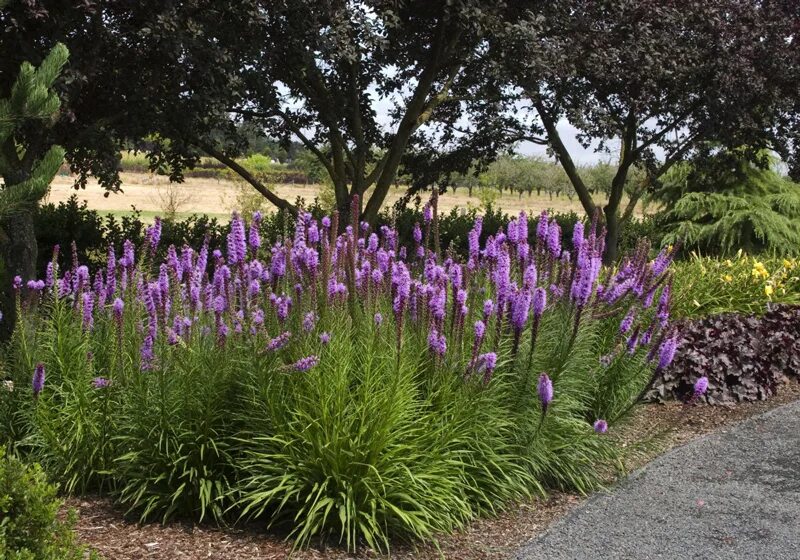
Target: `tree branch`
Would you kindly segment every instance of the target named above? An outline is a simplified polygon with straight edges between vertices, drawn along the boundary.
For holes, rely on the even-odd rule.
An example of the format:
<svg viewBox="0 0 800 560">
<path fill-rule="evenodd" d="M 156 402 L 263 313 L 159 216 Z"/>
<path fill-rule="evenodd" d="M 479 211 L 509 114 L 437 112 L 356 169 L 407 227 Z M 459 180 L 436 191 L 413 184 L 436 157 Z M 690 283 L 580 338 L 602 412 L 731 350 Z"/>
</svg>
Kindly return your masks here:
<svg viewBox="0 0 800 560">
<path fill-rule="evenodd" d="M 534 94 L 528 93 L 529 98 L 531 98 L 548 135 L 548 142 L 555 152 L 558 159 L 571 182 L 582 205 L 588 216 L 592 216 L 596 210 L 596 206 L 586 185 L 579 174 L 577 168 L 561 138 L 557 130 L 555 121 L 548 111 L 538 94 Z"/>
<path fill-rule="evenodd" d="M 234 171 L 252 186 L 276 207 L 286 210 L 296 215 L 297 213 L 297 208 L 286 200 L 279 197 L 268 189 L 247 170 L 233 159 L 206 142 L 200 141 L 195 144 L 201 149 Z"/>
</svg>

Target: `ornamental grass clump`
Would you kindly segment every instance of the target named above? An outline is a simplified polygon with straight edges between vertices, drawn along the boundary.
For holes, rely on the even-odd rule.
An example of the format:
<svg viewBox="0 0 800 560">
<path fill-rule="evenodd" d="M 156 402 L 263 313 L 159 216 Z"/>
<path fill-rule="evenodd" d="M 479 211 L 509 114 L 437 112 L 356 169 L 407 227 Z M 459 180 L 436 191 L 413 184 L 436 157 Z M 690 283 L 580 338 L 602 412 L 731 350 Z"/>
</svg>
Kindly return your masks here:
<svg viewBox="0 0 800 560">
<path fill-rule="evenodd" d="M 257 229 L 234 213 L 226 254 L 203 247 L 168 247 L 165 262 L 154 262 L 160 234 L 158 222 L 149 230 L 142 248 L 126 242 L 121 256 L 109 250 L 107 266 L 92 273 L 77 261 L 67 270 L 57 270 L 54 259 L 46 289 L 25 291 L 15 283 L 22 317 L 5 360 L 16 389 L 0 396 L 1 410 L 19 449 L 36 459 L 71 492 L 105 491 L 142 519 L 194 518 L 231 522 L 249 518 L 285 529 L 300 547 L 321 536 L 353 549 L 362 544 L 386 550 L 392 537 L 429 539 L 550 488 L 586 492 L 598 486 L 604 474 L 621 463 L 613 438 L 601 436 L 625 415 L 674 353 L 675 334 L 668 323 L 670 253 L 649 261 L 645 244 L 613 270 L 601 267 L 604 234 L 595 223 L 575 228 L 572 253 L 561 250 L 561 228 L 544 213 L 535 232 L 529 234 L 524 213 L 480 246 L 481 220 L 469 235 L 469 258 L 464 262 L 436 253 L 436 201 L 414 229 L 414 247 L 400 247 L 396 230 L 386 226 L 377 231 L 353 218 L 339 231 L 340 215 L 318 221 L 302 213 L 292 234 L 271 246 L 262 245 Z M 29 383 L 38 363 L 47 369 L 46 383 Z"/>
</svg>

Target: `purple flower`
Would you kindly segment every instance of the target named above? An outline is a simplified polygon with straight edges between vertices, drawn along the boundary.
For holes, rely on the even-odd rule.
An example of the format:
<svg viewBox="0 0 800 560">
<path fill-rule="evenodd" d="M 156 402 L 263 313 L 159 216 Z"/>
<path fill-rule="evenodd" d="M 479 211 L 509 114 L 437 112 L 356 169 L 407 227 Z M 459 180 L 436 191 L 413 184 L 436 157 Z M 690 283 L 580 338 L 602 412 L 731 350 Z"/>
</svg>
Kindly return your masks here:
<svg viewBox="0 0 800 560">
<path fill-rule="evenodd" d="M 582 246 L 584 241 L 584 226 L 582 222 L 579 221 L 575 223 L 573 230 L 572 239 L 573 247 L 577 249 L 577 248 Z"/>
<path fill-rule="evenodd" d="M 523 330 L 528 319 L 531 301 L 530 293 L 526 290 L 519 290 L 512 301 L 511 308 L 511 323 L 516 332 L 520 332 Z"/>
<path fill-rule="evenodd" d="M 394 295 L 393 306 L 393 310 L 396 317 L 400 317 L 410 296 L 411 278 L 410 274 L 404 263 L 400 262 L 396 262 L 392 264 L 392 288 Z"/>
<path fill-rule="evenodd" d="M 537 283 L 538 278 L 537 269 L 534 263 L 531 263 L 525 270 L 523 277 L 523 287 L 528 290 L 534 289 Z"/>
<path fill-rule="evenodd" d="M 126 238 L 123 243 L 123 256 L 120 260 L 119 263 L 122 267 L 128 269 L 133 267 L 135 263 L 135 250 L 133 242 Z"/>
<path fill-rule="evenodd" d="M 39 395 L 43 389 L 45 382 L 45 369 L 44 364 L 38 363 L 35 368 L 32 380 L 32 384 L 33 394 L 36 399 Z"/>
<path fill-rule="evenodd" d="M 322 332 L 319 337 L 321 344 L 325 345 L 329 344 L 329 343 L 331 339 L 331 334 L 328 332 Z"/>
<path fill-rule="evenodd" d="M 437 322 L 443 321 L 446 313 L 445 306 L 446 308 L 446 290 L 441 286 L 434 288 L 433 294 L 430 299 L 429 304 L 430 310 L 433 317 Z"/>
<path fill-rule="evenodd" d="M 313 330 L 315 326 L 317 318 L 316 313 L 312 311 L 305 313 L 303 321 L 303 327 L 304 331 L 309 332 Z"/>
<path fill-rule="evenodd" d="M 432 220 L 432 208 L 430 203 L 426 203 L 423 209 L 423 218 L 425 225 L 429 224 Z"/>
<path fill-rule="evenodd" d="M 445 355 L 447 347 L 445 335 L 439 333 L 435 328 L 431 328 L 428 338 L 428 343 L 429 347 L 433 353 L 437 356 L 441 357 Z"/>
<path fill-rule="evenodd" d="M 47 263 L 45 275 L 45 285 L 48 287 L 52 287 L 54 284 L 54 263 L 51 261 Z"/>
<path fill-rule="evenodd" d="M 230 264 L 236 264 L 244 262 L 246 258 L 247 249 L 245 235 L 245 228 L 244 223 L 239 214 L 234 212 L 232 216 L 231 225 L 231 229 L 227 237 L 227 259 Z"/>
<path fill-rule="evenodd" d="M 709 382 L 707 377 L 703 376 L 703 377 L 698 378 L 694 384 L 693 395 L 694 399 L 698 398 L 704 394 L 705 394 L 708 388 L 708 384 Z"/>
<path fill-rule="evenodd" d="M 110 380 L 104 377 L 97 377 L 93 379 L 92 384 L 95 389 L 100 389 L 108 387 L 110 384 Z"/>
<path fill-rule="evenodd" d="M 488 320 L 489 316 L 490 318 L 494 311 L 494 302 L 490 299 L 484 300 L 483 308 L 483 312 L 484 322 Z"/>
<path fill-rule="evenodd" d="M 549 223 L 547 231 L 547 246 L 551 255 L 555 258 L 558 258 L 561 254 L 561 229 L 557 222 L 554 220 Z"/>
<path fill-rule="evenodd" d="M 253 279 L 248 286 L 248 294 L 251 299 L 255 298 L 259 294 L 261 290 L 261 285 L 259 279 Z"/>
<path fill-rule="evenodd" d="M 599 419 L 594 422 L 593 427 L 595 432 L 599 434 L 605 434 L 608 429 L 608 425 L 606 421 L 602 419 Z"/>
<path fill-rule="evenodd" d="M 162 228 L 162 223 L 160 217 L 155 217 L 154 224 L 146 229 L 146 239 L 151 249 L 156 249 L 159 243 L 161 238 Z"/>
<path fill-rule="evenodd" d="M 546 412 L 553 399 L 553 388 L 552 381 L 546 373 L 542 373 L 539 378 L 537 389 L 538 395 L 542 406 L 543 412 Z"/>
<path fill-rule="evenodd" d="M 528 218 L 526 213 L 524 210 L 519 213 L 517 220 L 517 243 L 521 246 L 527 244 L 528 234 Z"/>
<path fill-rule="evenodd" d="M 664 248 L 653 261 L 651 265 L 651 270 L 654 277 L 658 277 L 665 272 L 671 263 L 672 259 L 672 255 L 667 248 Z"/>
<path fill-rule="evenodd" d="M 322 225 L 325 229 L 330 229 L 331 225 L 331 220 L 329 216 L 324 216 L 321 221 Z"/>
<path fill-rule="evenodd" d="M 486 326 L 484 322 L 479 320 L 474 323 L 474 329 L 476 344 L 480 341 L 482 341 L 484 336 L 485 336 L 485 332 Z"/>
<path fill-rule="evenodd" d="M 547 300 L 547 294 L 544 288 L 539 287 L 534 290 L 533 301 L 533 312 L 534 316 L 537 320 L 541 317 L 546 306 Z"/>
<path fill-rule="evenodd" d="M 657 370 L 662 370 L 669 366 L 673 362 L 677 347 L 677 342 L 674 337 L 670 337 L 663 342 L 659 350 L 659 360 Z"/>
<path fill-rule="evenodd" d="M 497 358 L 497 354 L 494 352 L 491 352 L 482 354 L 477 357 L 477 371 L 481 371 L 490 373 L 493 372 L 496 366 Z"/>
<path fill-rule="evenodd" d="M 620 328 L 619 329 L 621 334 L 625 334 L 629 332 L 633 324 L 635 316 L 635 308 L 632 307 L 628 312 L 623 319 L 620 324 Z"/>
<path fill-rule="evenodd" d="M 536 231 L 537 240 L 537 244 L 543 246 L 547 243 L 548 226 L 549 220 L 548 215 L 546 210 L 541 213 L 538 221 Z"/>
<path fill-rule="evenodd" d="M 422 241 L 422 231 L 419 223 L 415 222 L 413 230 L 413 238 L 416 244 L 420 244 Z"/>
<path fill-rule="evenodd" d="M 285 331 L 280 335 L 276 337 L 271 339 L 268 343 L 267 348 L 268 351 L 275 351 L 280 349 L 284 347 L 288 342 L 291 336 L 291 332 Z"/>
<path fill-rule="evenodd" d="M 669 319 L 669 310 L 671 291 L 671 287 L 668 283 L 662 291 L 658 304 L 656 317 L 659 324 L 663 329 L 666 326 Z"/>
<path fill-rule="evenodd" d="M 124 308 L 124 304 L 123 300 L 119 298 L 115 298 L 115 299 L 112 305 L 112 310 L 114 319 L 121 325 L 123 313 Z"/>
<path fill-rule="evenodd" d="M 383 322 L 383 316 L 380 312 L 376 312 L 374 316 L 374 323 L 378 326 L 380 326 Z"/>
<path fill-rule="evenodd" d="M 312 355 L 299 360 L 293 364 L 293 369 L 300 372 L 304 372 L 309 370 L 317 365 L 319 361 L 319 357 Z"/>
<path fill-rule="evenodd" d="M 257 211 L 252 215 L 252 220 L 250 226 L 248 239 L 250 247 L 254 252 L 258 250 L 261 246 L 261 239 L 259 229 L 262 218 L 261 212 Z"/>
<path fill-rule="evenodd" d="M 94 303 L 94 294 L 91 292 L 87 292 L 82 295 L 83 311 L 82 326 L 85 331 L 90 331 L 93 329 L 94 321 L 93 315 Z"/>
<path fill-rule="evenodd" d="M 143 371 L 152 370 L 154 358 L 154 337 L 149 333 L 145 338 L 140 349 L 140 367 Z"/>
</svg>

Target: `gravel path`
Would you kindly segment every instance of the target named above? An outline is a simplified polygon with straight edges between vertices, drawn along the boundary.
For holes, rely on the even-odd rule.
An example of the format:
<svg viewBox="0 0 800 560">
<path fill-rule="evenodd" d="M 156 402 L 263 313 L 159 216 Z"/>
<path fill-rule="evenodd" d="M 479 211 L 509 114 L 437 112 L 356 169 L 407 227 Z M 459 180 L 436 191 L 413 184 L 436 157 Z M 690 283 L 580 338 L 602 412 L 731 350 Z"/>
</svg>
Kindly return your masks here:
<svg viewBox="0 0 800 560">
<path fill-rule="evenodd" d="M 693 441 L 666 454 L 630 476 L 608 493 L 597 495 L 551 526 L 547 532 L 529 543 L 515 556 L 516 560 L 691 559 L 716 560 L 797 560 L 800 556 L 800 402 L 795 402 Z"/>
</svg>

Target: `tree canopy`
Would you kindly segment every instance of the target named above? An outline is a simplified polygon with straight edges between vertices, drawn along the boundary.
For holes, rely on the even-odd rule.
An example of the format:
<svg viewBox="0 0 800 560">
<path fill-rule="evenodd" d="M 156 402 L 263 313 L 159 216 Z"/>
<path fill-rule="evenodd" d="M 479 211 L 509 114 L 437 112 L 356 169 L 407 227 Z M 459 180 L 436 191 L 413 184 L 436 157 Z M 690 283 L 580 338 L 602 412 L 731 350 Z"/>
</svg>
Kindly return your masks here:
<svg viewBox="0 0 800 560">
<path fill-rule="evenodd" d="M 497 57 L 502 59 L 501 69 L 520 94 L 514 111 L 528 111 L 524 138 L 548 146 L 563 166 L 586 212 L 592 215 L 599 206 L 561 136 L 557 124 L 565 120 L 577 128 L 582 145 L 619 154 L 607 204 L 603 208 L 608 234 L 607 257 L 614 258 L 619 219 L 628 220 L 641 193 L 684 157 L 701 157 L 712 139 L 716 146 L 747 146 L 746 157 L 756 160 L 766 147 L 776 151 L 789 162 L 796 162 L 797 91 L 800 86 L 800 49 L 796 48 L 800 7 L 793 1 L 710 0 L 694 1 L 634 0 L 563 0 L 526 8 L 520 21 L 507 26 L 505 34 L 495 42 Z M 637 163 L 647 171 L 647 178 L 625 209 L 620 208 L 627 175 Z"/>
</svg>

